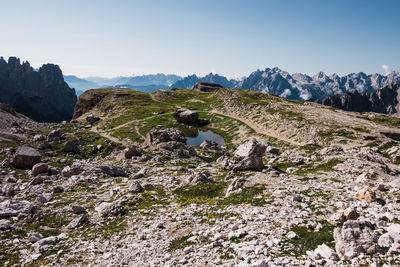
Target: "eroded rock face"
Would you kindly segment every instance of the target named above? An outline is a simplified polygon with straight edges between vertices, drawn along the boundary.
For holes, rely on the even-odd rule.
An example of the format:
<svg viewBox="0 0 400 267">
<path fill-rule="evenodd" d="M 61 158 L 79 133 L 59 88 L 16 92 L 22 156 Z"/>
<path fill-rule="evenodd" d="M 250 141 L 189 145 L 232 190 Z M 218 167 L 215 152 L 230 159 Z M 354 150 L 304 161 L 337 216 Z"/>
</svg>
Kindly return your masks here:
<svg viewBox="0 0 400 267">
<path fill-rule="evenodd" d="M 29 169 L 33 167 L 33 166 L 41 161 L 41 157 L 40 153 L 37 149 L 27 146 L 22 146 L 17 149 L 17 150 L 15 155 L 12 161 L 12 165 L 17 168 L 22 169 Z"/>
<path fill-rule="evenodd" d="M 368 254 L 372 254 L 378 251 L 378 238 L 376 234 L 372 229 L 370 224 L 366 222 L 361 222 L 354 220 L 350 220 L 345 222 L 341 228 L 335 228 L 334 232 L 335 246 L 337 253 L 345 258 L 350 259 L 357 257 L 361 253 Z"/>
</svg>

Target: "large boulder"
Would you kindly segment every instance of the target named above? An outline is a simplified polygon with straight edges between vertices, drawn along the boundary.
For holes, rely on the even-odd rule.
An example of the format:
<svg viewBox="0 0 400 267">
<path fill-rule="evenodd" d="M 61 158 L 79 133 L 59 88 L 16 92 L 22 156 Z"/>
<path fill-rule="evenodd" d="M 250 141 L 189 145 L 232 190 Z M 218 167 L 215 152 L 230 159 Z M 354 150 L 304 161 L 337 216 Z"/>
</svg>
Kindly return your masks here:
<svg viewBox="0 0 400 267">
<path fill-rule="evenodd" d="M 191 125 L 196 123 L 198 120 L 199 116 L 198 112 L 192 111 L 188 109 L 179 109 L 173 113 L 174 118 L 178 121 L 177 122 L 183 123 Z"/>
<path fill-rule="evenodd" d="M 167 128 L 163 126 L 159 125 L 159 126 L 154 127 L 151 131 L 147 133 L 145 143 L 148 145 L 155 145 L 172 141 L 175 141 L 179 143 L 186 143 L 186 138 L 183 132 L 175 128 Z"/>
<path fill-rule="evenodd" d="M 115 203 L 111 203 L 103 202 L 95 208 L 95 209 L 100 217 L 114 217 L 125 214 L 125 211 L 123 207 L 119 204 Z"/>
<path fill-rule="evenodd" d="M 376 233 L 372 229 L 370 223 L 366 222 L 362 222 L 355 220 L 350 220 L 345 222 L 341 228 L 335 228 L 334 233 L 335 244 L 336 252 L 343 257 L 347 259 L 351 259 L 357 257 L 362 253 L 367 254 L 375 254 L 378 250 L 378 239 Z"/>
<path fill-rule="evenodd" d="M 240 155 L 244 155 L 242 160 L 241 160 L 234 166 L 232 170 L 233 172 L 237 171 L 250 170 L 254 170 L 261 171 L 264 167 L 264 165 L 262 159 L 265 153 L 267 148 L 264 144 L 260 143 L 255 139 L 252 140 L 251 147 L 246 154 L 241 152 Z"/>
<path fill-rule="evenodd" d="M 12 161 L 12 166 L 13 166 L 20 169 L 31 169 L 33 166 L 41 161 L 41 157 L 40 153 L 37 149 L 27 146 L 22 146 L 17 149 L 17 150 L 15 155 Z"/>
</svg>

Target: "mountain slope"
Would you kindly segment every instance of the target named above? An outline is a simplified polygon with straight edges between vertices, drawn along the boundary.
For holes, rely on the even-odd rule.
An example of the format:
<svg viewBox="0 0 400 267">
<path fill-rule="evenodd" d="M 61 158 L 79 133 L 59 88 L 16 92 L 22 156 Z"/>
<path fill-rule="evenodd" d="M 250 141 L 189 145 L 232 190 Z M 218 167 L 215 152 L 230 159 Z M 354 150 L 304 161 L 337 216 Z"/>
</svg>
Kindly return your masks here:
<svg viewBox="0 0 400 267">
<path fill-rule="evenodd" d="M 95 83 L 99 85 L 99 87 L 113 87 L 119 84 L 123 84 L 133 86 L 161 85 L 165 85 L 169 86 L 183 78 L 179 76 L 172 74 L 167 74 L 159 73 L 157 74 L 152 74 L 136 76 L 124 77 L 105 78 L 101 77 L 89 77 L 84 79 L 88 81 Z"/>
<path fill-rule="evenodd" d="M 400 94 L 400 84 L 396 85 L 390 85 L 376 91 L 368 93 L 360 93 L 356 90 L 337 95 L 329 96 L 317 101 L 318 103 L 348 111 L 365 112 L 373 112 L 400 116 L 400 106 L 399 102 Z"/>
<path fill-rule="evenodd" d="M 82 95 L 77 104 L 73 118 L 80 119 L 91 113 L 101 117 L 102 121 L 96 127 L 99 133 L 121 139 L 125 143 L 133 142 L 140 143 L 144 141 L 144 136 L 155 125 L 160 124 L 168 126 L 175 126 L 172 114 L 177 108 L 186 108 L 201 111 L 202 117 L 209 119 L 213 122 L 206 128 L 218 133 L 226 139 L 228 144 L 237 144 L 252 136 L 266 140 L 280 140 L 289 145 L 303 145 L 311 139 L 324 143 L 354 146 L 365 145 L 368 141 L 363 140 L 366 135 L 380 135 L 380 131 L 388 131 L 386 122 L 381 125 L 374 122 L 366 115 L 361 115 L 332 109 L 314 103 L 291 101 L 284 98 L 250 90 L 235 90 L 223 89 L 210 93 L 199 92 L 190 90 L 158 91 L 152 94 L 123 89 L 104 89 L 100 90 L 89 90 Z M 386 117 L 379 118 L 375 121 L 384 121 Z"/>
<path fill-rule="evenodd" d="M 81 78 L 79 78 L 73 75 L 65 75 L 64 78 L 65 81 L 70 87 L 80 91 L 87 91 L 85 90 L 100 88 L 100 85 L 94 82 L 89 81 Z"/>
<path fill-rule="evenodd" d="M 72 116 L 75 104 L 77 100 L 75 90 L 70 88 L 64 80 L 61 69 L 57 65 L 49 64 L 45 64 L 36 72 L 27 61 L 20 64 L 20 60 L 14 57 L 10 57 L 7 63 L 1 56 L 0 61 L 0 102 L 6 103 L 13 107 L 16 111 L 25 115 L 32 119 L 41 122 L 58 122 L 64 120 L 70 120 Z"/>
</svg>

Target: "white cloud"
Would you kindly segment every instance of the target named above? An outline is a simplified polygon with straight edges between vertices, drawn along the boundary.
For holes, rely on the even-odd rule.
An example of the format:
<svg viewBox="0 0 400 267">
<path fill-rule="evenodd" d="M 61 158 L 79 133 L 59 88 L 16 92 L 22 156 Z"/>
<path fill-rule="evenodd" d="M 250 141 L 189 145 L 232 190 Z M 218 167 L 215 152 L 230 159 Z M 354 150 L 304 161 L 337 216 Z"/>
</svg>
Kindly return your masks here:
<svg viewBox="0 0 400 267">
<path fill-rule="evenodd" d="M 290 96 L 292 92 L 291 91 L 291 90 L 287 88 L 287 90 L 286 88 L 280 96 L 282 97 L 286 97 Z"/>
<path fill-rule="evenodd" d="M 389 74 L 391 71 L 391 70 L 388 65 L 385 65 L 385 64 L 381 66 L 382 68 L 385 72 L 385 74 Z"/>
</svg>

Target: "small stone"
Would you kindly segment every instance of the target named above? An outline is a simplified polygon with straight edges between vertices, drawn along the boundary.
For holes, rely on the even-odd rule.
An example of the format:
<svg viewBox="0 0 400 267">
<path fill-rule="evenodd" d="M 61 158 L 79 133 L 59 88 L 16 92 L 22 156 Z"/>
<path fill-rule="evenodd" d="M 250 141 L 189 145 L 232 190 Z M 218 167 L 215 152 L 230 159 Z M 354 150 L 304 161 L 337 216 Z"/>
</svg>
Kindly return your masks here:
<svg viewBox="0 0 400 267">
<path fill-rule="evenodd" d="M 298 237 L 298 236 L 295 232 L 291 231 L 289 231 L 286 235 L 287 238 L 292 240 L 293 239 L 297 239 Z"/>
<path fill-rule="evenodd" d="M 36 176 L 36 175 L 47 172 L 48 168 L 48 164 L 44 163 L 37 163 L 39 164 L 35 164 L 32 168 L 32 172 L 31 170 L 32 175 Z"/>
<path fill-rule="evenodd" d="M 72 213 L 77 214 L 83 214 L 87 213 L 87 212 L 84 207 L 83 207 L 79 205 L 72 205 L 71 208 Z"/>
<path fill-rule="evenodd" d="M 57 186 L 53 188 L 53 193 L 63 193 L 65 190 L 63 186 Z"/>
</svg>

